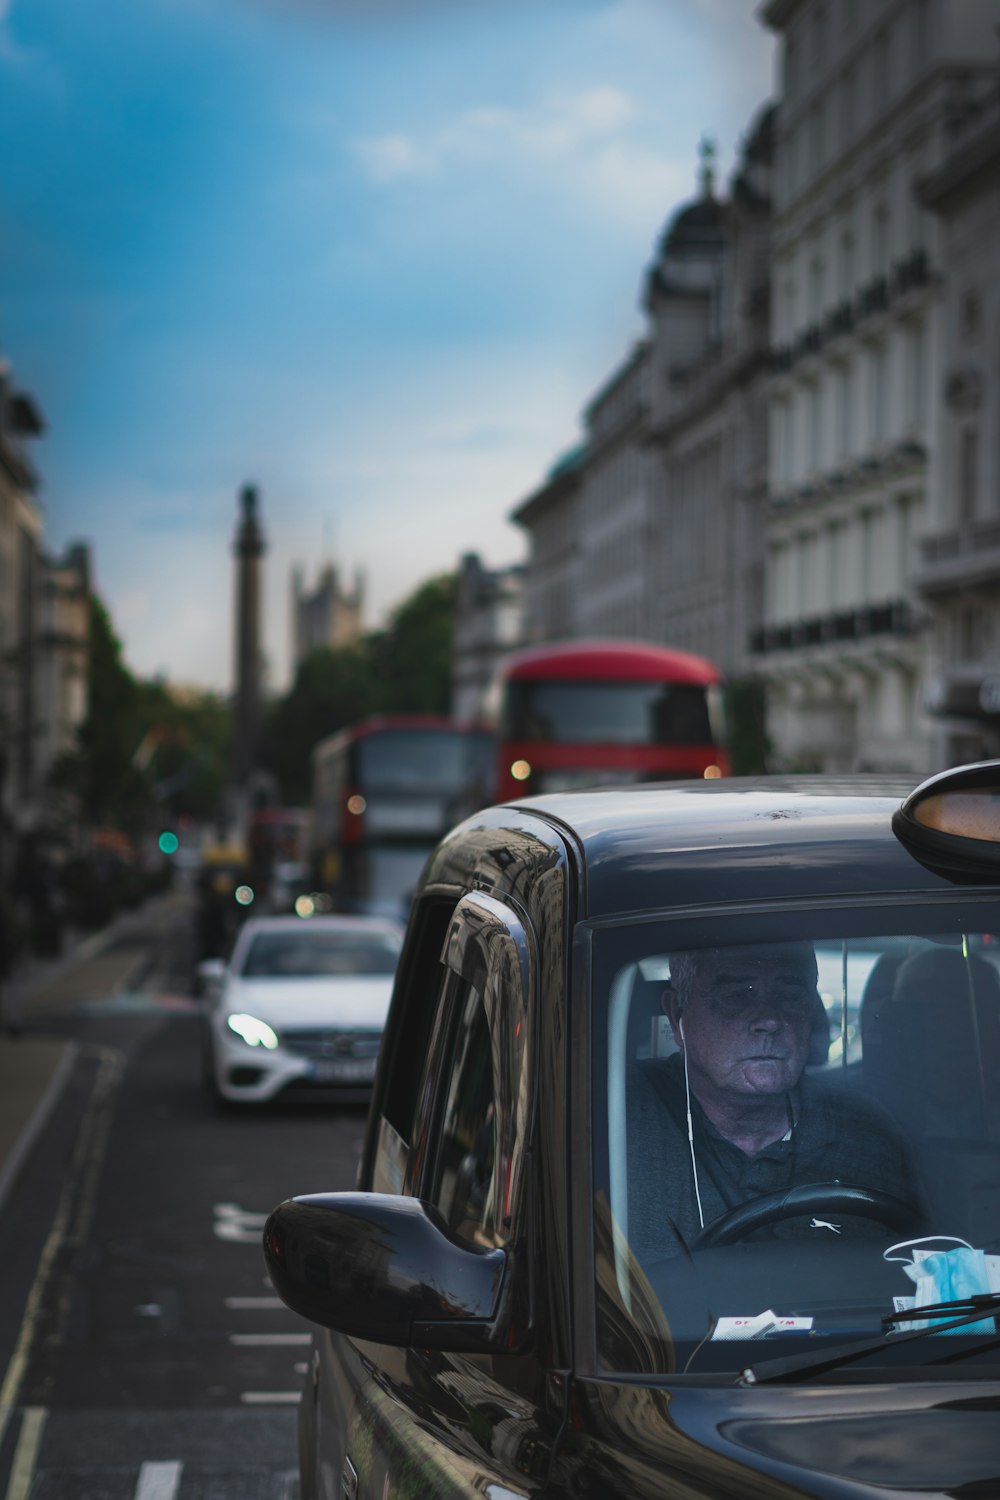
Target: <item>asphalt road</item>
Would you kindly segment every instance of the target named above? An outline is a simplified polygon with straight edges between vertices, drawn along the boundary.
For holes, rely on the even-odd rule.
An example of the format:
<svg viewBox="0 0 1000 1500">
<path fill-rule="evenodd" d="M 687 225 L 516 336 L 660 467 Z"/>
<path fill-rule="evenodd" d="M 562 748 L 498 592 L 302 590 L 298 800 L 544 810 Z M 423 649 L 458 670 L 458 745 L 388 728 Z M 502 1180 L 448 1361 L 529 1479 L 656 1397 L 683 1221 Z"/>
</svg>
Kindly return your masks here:
<svg viewBox="0 0 1000 1500">
<path fill-rule="evenodd" d="M 201 1084 L 199 1014 L 190 996 L 191 914 L 174 901 L 165 915 L 149 917 L 145 976 L 137 990 L 115 996 L 89 995 L 44 1018 L 45 1029 L 75 1038 L 80 1045 L 71 1078 L 0 1218 L 0 1258 L 5 1284 L 0 1300 L 0 1496 L 12 1500 L 268 1500 L 298 1495 L 294 1408 L 308 1369 L 310 1328 L 277 1301 L 265 1277 L 260 1246 L 262 1221 L 273 1204 L 295 1193 L 353 1187 L 364 1122 L 363 1109 L 319 1106 L 236 1113 L 220 1110 Z"/>
</svg>

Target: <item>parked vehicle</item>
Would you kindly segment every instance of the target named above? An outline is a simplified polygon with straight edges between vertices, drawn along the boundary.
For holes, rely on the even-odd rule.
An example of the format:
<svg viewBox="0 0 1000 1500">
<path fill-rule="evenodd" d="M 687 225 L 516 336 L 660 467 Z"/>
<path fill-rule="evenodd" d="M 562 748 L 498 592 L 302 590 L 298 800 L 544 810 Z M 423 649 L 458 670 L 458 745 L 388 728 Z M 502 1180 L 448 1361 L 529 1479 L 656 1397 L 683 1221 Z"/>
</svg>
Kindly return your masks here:
<svg viewBox="0 0 1000 1500">
<path fill-rule="evenodd" d="M 403 931 L 392 921 L 360 917 L 253 917 L 244 924 L 228 965 L 212 959 L 199 967 L 206 990 L 204 1064 L 206 1081 L 223 1101 L 259 1104 L 280 1098 L 329 1096 L 350 1103 L 369 1099 Z"/>
<path fill-rule="evenodd" d="M 579 1497 L 871 1497 L 995 1493 L 1000 1469 L 1000 1254 L 1000 762 L 954 771 L 912 790 L 874 779 L 734 781 L 545 796 L 494 808 L 456 828 L 433 856 L 414 902 L 383 1046 L 356 1191 L 298 1197 L 276 1207 L 263 1232 L 268 1273 L 285 1303 L 318 1326 L 298 1420 L 303 1500 L 392 1495 Z M 733 1133 L 753 1122 L 768 1133 L 743 1150 Z"/>
</svg>

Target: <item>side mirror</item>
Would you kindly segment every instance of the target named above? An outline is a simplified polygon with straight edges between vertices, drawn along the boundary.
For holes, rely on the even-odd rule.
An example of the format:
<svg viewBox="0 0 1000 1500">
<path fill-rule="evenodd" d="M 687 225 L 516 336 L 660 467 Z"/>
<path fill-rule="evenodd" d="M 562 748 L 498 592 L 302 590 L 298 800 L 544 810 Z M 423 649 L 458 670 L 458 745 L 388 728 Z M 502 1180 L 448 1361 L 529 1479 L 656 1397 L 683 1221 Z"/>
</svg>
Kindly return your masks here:
<svg viewBox="0 0 1000 1500">
<path fill-rule="evenodd" d="M 892 814 L 892 831 L 909 853 L 928 869 L 955 882 L 995 884 L 1000 877 L 1000 761 L 989 761 L 946 770 L 921 783 Z"/>
<path fill-rule="evenodd" d="M 375 1193 L 347 1192 L 294 1198 L 279 1205 L 268 1218 L 263 1235 L 264 1256 L 270 1279 L 283 1302 L 300 1316 L 349 1336 L 400 1347 L 478 1351 L 499 1347 L 500 1296 L 508 1257 L 505 1250 L 473 1247 L 451 1234 L 435 1207 L 415 1198 Z M 501 1345 L 511 1353 L 510 1333 Z"/>
<path fill-rule="evenodd" d="M 212 958 L 202 961 L 197 965 L 196 972 L 198 982 L 199 992 L 211 996 L 218 994 L 221 990 L 225 978 L 227 966 L 223 960 L 218 958 Z"/>
</svg>

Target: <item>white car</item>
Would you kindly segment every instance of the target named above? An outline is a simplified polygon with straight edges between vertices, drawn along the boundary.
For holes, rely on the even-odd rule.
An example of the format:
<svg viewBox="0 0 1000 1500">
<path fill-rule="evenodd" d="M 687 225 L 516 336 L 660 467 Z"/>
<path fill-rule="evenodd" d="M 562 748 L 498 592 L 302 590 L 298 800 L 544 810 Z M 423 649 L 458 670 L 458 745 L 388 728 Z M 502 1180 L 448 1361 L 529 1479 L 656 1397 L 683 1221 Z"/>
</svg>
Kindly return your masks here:
<svg viewBox="0 0 1000 1500">
<path fill-rule="evenodd" d="M 254 1103 L 310 1095 L 363 1103 L 370 1095 L 402 940 L 402 927 L 386 918 L 327 916 L 253 918 L 245 923 L 227 966 L 213 959 L 198 967 L 206 992 L 204 1069 L 206 1082 L 223 1101 Z"/>
</svg>

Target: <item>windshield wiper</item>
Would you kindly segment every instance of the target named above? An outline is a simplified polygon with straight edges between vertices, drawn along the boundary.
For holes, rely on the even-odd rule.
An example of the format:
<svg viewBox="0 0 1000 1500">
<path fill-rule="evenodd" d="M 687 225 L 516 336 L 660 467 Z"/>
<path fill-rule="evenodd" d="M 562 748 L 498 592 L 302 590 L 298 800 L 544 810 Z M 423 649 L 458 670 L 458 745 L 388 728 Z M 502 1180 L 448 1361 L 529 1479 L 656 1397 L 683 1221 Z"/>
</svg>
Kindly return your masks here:
<svg viewBox="0 0 1000 1500">
<path fill-rule="evenodd" d="M 881 1318 L 882 1327 L 888 1327 L 897 1322 L 911 1321 L 951 1314 L 957 1315 L 978 1310 L 987 1314 L 1000 1308 L 1000 1292 L 972 1294 L 966 1297 L 904 1310 L 887 1314 Z M 920 1333 L 928 1330 L 916 1330 Z"/>
<path fill-rule="evenodd" d="M 952 1312 L 960 1314 L 954 1318 L 919 1329 L 863 1341 L 824 1355 L 806 1354 L 771 1360 L 743 1369 L 738 1382 L 748 1385 L 810 1377 L 847 1365 L 872 1353 L 878 1352 L 981 1321 L 992 1312 L 1000 1310 L 1000 1293 L 973 1294 L 965 1298 L 886 1315 L 882 1319 L 883 1325 L 929 1317 L 937 1318 Z M 942 1351 L 942 1357 L 953 1352 Z"/>
</svg>

